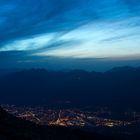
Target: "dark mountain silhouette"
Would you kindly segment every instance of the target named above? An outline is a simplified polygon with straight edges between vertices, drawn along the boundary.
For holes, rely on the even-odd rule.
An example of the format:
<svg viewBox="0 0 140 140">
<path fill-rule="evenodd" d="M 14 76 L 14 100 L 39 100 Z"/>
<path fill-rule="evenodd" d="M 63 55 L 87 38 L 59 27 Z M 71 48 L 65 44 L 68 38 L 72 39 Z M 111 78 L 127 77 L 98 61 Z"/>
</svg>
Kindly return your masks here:
<svg viewBox="0 0 140 140">
<path fill-rule="evenodd" d="M 99 135 L 94 133 L 91 134 L 80 130 L 76 130 L 67 128 L 56 127 L 42 126 L 37 125 L 31 122 L 26 121 L 15 117 L 9 114 L 0 107 L 0 140 L 106 140 L 104 139 L 110 140 L 114 140 L 114 138 Z"/>
<path fill-rule="evenodd" d="M 97 72 L 89 72 L 81 70 L 75 70 L 67 72 L 60 72 L 48 71 L 44 69 L 38 69 L 24 70 L 20 72 L 14 73 L 10 75 L 4 76 L 0 78 L 0 103 L 6 103 L 37 104 L 43 104 L 54 103 L 58 101 L 70 101 L 76 105 L 101 105 L 99 106 L 105 105 L 117 108 L 132 108 L 139 109 L 140 103 L 139 104 L 140 94 L 140 68 L 124 67 L 116 68 L 109 71 L 103 73 Z"/>
</svg>

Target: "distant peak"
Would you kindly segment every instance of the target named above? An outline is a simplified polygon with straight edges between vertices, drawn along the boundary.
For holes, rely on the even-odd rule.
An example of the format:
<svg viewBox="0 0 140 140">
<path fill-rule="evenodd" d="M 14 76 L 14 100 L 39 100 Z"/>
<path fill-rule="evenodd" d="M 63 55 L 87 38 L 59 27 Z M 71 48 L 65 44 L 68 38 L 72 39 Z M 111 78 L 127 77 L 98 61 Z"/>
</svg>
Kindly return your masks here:
<svg viewBox="0 0 140 140">
<path fill-rule="evenodd" d="M 125 66 L 123 67 L 117 67 L 110 69 L 112 70 L 106 71 L 109 72 L 116 72 L 123 71 L 134 70 L 136 68 L 129 66 Z"/>
</svg>

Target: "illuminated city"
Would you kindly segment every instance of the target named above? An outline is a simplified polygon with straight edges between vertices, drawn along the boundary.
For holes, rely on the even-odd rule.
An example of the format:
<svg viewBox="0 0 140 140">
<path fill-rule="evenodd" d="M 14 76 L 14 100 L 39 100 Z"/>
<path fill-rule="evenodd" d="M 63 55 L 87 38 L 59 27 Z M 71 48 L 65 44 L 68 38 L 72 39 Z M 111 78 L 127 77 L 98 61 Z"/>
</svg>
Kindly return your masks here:
<svg viewBox="0 0 140 140">
<path fill-rule="evenodd" d="M 99 108 L 93 111 L 87 111 L 80 109 L 52 109 L 45 107 L 38 106 L 36 107 L 18 107 L 14 105 L 2 105 L 5 110 L 10 113 L 17 117 L 28 120 L 29 121 L 34 122 L 41 125 L 59 126 L 68 127 L 89 128 L 94 129 L 99 127 L 112 128 L 123 127 L 127 127 L 135 124 L 140 122 L 140 113 L 138 112 L 132 111 L 128 111 L 124 112 L 123 117 L 127 118 L 125 119 L 127 120 L 121 119 L 113 119 L 113 112 L 110 111 L 107 107 L 101 108 Z"/>
</svg>

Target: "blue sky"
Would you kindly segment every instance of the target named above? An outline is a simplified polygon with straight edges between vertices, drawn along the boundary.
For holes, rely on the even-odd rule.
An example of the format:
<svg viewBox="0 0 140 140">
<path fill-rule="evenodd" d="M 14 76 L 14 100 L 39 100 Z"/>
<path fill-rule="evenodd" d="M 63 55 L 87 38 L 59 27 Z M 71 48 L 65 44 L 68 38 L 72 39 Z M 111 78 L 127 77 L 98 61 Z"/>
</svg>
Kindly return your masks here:
<svg viewBox="0 0 140 140">
<path fill-rule="evenodd" d="M 64 0 L 1 0 L 0 3 L 0 58 L 1 68 L 6 67 L 46 67 L 55 69 L 60 68 L 71 69 L 76 68 L 89 69 L 102 69 L 108 67 L 122 65 L 131 65 L 135 66 L 139 65 L 140 55 L 140 1 L 138 0 Z"/>
</svg>

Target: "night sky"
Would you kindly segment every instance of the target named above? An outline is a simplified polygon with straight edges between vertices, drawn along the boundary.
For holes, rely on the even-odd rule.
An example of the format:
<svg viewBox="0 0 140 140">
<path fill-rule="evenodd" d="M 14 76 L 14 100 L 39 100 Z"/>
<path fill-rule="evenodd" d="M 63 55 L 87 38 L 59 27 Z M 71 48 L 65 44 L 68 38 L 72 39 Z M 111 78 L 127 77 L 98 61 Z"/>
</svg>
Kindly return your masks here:
<svg viewBox="0 0 140 140">
<path fill-rule="evenodd" d="M 0 0 L 0 68 L 26 68 L 39 67 L 57 70 L 58 69 L 77 69 L 96 70 L 103 71 L 112 67 L 129 65 L 132 66 L 140 66 L 140 0 Z"/>
</svg>

